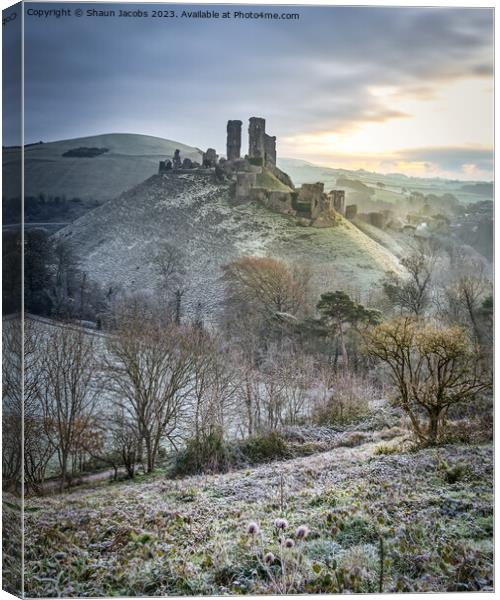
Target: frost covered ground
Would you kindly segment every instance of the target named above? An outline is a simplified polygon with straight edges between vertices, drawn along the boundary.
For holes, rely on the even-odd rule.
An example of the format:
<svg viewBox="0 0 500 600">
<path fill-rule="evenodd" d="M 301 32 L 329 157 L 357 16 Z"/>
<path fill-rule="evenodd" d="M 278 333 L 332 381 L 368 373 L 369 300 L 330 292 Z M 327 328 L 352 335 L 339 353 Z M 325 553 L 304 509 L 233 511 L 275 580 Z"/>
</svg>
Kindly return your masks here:
<svg viewBox="0 0 500 600">
<path fill-rule="evenodd" d="M 194 309 L 200 301 L 205 313 L 214 313 L 222 298 L 221 266 L 243 255 L 268 256 L 310 266 L 319 293 L 328 289 L 344 289 L 354 294 L 366 294 L 387 271 L 400 271 L 398 259 L 388 250 L 345 220 L 335 228 L 319 229 L 298 226 L 295 218 L 273 213 L 264 207 L 251 203 L 239 206 L 231 206 L 229 186 L 215 183 L 212 173 L 175 174 L 154 176 L 86 215 L 59 232 L 57 236 L 72 242 L 85 270 L 96 280 L 105 285 L 122 284 L 130 290 L 154 290 L 157 281 L 151 260 L 157 255 L 159 242 L 170 242 L 183 252 L 188 278 L 184 300 L 188 309 Z"/>
<path fill-rule="evenodd" d="M 295 543 L 293 548 L 283 550 L 286 564 L 296 566 L 291 574 L 290 592 L 385 591 L 429 591 L 492 590 L 492 446 L 453 446 L 412 452 L 399 450 L 400 429 L 394 428 L 372 435 L 358 437 L 329 451 L 220 475 L 197 476 L 173 481 L 160 474 L 128 483 L 107 484 L 50 498 L 35 498 L 28 501 L 26 519 L 26 592 L 28 596 L 182 595 L 274 592 L 281 566 L 277 557 L 267 571 L 254 548 L 260 537 L 247 534 L 248 523 L 256 522 L 262 530 L 263 550 L 280 556 L 274 520 L 281 516 L 289 522 L 283 533 Z M 297 539 L 296 528 L 304 524 L 310 529 L 306 541 Z"/>
</svg>

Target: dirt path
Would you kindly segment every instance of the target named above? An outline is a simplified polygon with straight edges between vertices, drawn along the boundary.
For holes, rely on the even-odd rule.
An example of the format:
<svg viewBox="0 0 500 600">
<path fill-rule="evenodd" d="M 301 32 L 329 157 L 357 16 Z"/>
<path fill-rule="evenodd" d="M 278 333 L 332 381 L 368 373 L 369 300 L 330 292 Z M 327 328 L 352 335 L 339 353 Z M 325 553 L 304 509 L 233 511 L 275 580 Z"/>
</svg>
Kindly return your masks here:
<svg viewBox="0 0 500 600">
<path fill-rule="evenodd" d="M 94 473 L 79 475 L 73 478 L 71 486 L 67 491 L 70 491 L 79 486 L 90 484 L 113 479 L 115 475 L 115 469 L 107 469 L 107 470 Z M 59 479 L 52 479 L 45 482 L 42 486 L 41 495 L 47 495 L 59 493 L 61 480 Z M 122 475 L 126 473 L 125 468 L 121 467 L 117 471 L 118 475 Z"/>
</svg>

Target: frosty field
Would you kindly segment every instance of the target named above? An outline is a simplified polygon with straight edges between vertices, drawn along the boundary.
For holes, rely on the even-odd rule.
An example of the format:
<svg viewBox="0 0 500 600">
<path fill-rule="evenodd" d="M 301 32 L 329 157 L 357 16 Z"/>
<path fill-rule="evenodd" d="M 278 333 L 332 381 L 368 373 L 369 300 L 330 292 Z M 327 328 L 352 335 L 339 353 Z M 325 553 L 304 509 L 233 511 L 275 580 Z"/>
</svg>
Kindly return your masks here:
<svg viewBox="0 0 500 600">
<path fill-rule="evenodd" d="M 27 592 L 29 596 L 178 595 L 272 593 L 276 591 L 255 550 L 255 537 L 247 533 L 248 524 L 255 521 L 262 530 L 264 551 L 279 555 L 275 519 L 283 517 L 289 522 L 284 535 L 295 541 L 295 547 L 285 551 L 289 564 L 299 561 L 290 583 L 290 592 L 458 591 L 488 589 L 492 584 L 492 446 L 447 446 L 434 451 L 398 452 L 402 431 L 396 427 L 374 433 L 354 431 L 341 435 L 332 451 L 212 476 L 196 476 L 174 481 L 159 473 L 130 483 L 101 484 L 94 489 L 80 489 L 61 496 L 32 499 L 27 503 Z M 297 540 L 296 528 L 304 524 L 310 529 L 305 541 Z M 279 574 L 278 558 L 270 570 Z"/>
</svg>

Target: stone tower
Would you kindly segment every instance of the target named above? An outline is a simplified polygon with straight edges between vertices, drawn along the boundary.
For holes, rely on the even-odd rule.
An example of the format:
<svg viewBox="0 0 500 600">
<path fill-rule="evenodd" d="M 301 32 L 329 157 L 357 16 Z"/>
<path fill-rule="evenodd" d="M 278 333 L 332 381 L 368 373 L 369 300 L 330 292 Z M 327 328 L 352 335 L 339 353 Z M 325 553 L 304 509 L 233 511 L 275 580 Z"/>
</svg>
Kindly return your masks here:
<svg viewBox="0 0 500 600">
<path fill-rule="evenodd" d="M 264 138 L 265 146 L 265 154 L 266 162 L 276 166 L 276 137 L 265 134 Z"/>
<path fill-rule="evenodd" d="M 235 160 L 240 158 L 241 143 L 241 139 L 242 121 L 238 120 L 229 120 L 227 124 L 227 160 Z"/>
<path fill-rule="evenodd" d="M 332 190 L 330 193 L 330 197 L 332 202 L 333 208 L 338 212 L 343 215 L 345 215 L 345 191 L 341 190 Z"/>
<path fill-rule="evenodd" d="M 265 119 L 256 117 L 251 117 L 249 121 L 249 158 L 265 158 Z"/>
</svg>

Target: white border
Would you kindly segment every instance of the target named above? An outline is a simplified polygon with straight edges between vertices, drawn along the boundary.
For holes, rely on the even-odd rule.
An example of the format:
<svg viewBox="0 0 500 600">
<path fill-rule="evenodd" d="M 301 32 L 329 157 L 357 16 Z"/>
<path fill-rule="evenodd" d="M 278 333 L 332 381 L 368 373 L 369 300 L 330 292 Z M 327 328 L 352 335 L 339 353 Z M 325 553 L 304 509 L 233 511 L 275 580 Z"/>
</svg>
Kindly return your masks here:
<svg viewBox="0 0 500 600">
<path fill-rule="evenodd" d="M 383 6 L 406 7 L 449 7 L 480 8 L 492 8 L 496 9 L 497 1 L 483 2 L 456 0 L 440 0 L 426 3 L 406 2 L 399 0 L 387 0 L 380 2 L 373 0 L 365 0 L 361 2 L 337 2 L 329 0 L 320 0 L 297 2 L 291 2 L 284 0 L 234 0 L 230 2 L 215 2 L 211 0 L 201 0 L 195 1 L 190 0 L 186 2 L 142 2 L 146 4 L 191 4 L 195 5 L 208 4 L 282 5 L 295 6 Z M 43 3 L 80 4 L 88 3 L 125 4 L 140 4 L 140 2 L 124 2 L 120 0 L 105 0 L 105 2 L 79 2 L 75 0 L 51 0 Z M 469 593 L 432 593 L 432 598 L 441 597 L 447 600 L 458 600 L 477 595 Z M 387 594 L 372 594 L 367 597 L 375 599 L 391 597 L 413 598 L 423 594 Z M 23 155 L 22 175 L 23 179 L 22 188 L 24 197 L 24 94 L 23 92 L 22 109 L 22 135 Z M 494 258 L 495 270 L 495 281 L 498 273 L 500 253 L 499 245 L 495 244 Z M 0 0 L 0 6 L 3 10 L 17 3 L 6 0 Z M 14 598 L 10 594 L 0 589 L 0 600 Z M 325 598 L 333 599 L 339 596 L 325 595 L 312 595 L 309 597 L 318 599 Z M 497 357 L 495 355 L 495 389 L 497 389 L 498 368 Z M 497 73 L 497 49 L 495 43 L 495 81 Z M 495 557 L 498 537 L 497 533 L 496 518 L 495 521 Z M 500 450 L 497 443 L 495 445 L 495 463 Z M 498 166 L 495 160 L 495 182 L 498 175 Z M 248 596 L 253 599 L 267 598 L 270 596 Z M 497 15 L 495 10 L 494 23 L 496 32 Z M 495 148 L 497 141 L 497 130 L 495 122 Z M 497 225 L 494 221 L 495 240 L 496 242 Z M 497 337 L 496 318 L 495 320 L 495 344 Z M 22 545 L 24 550 L 24 528 L 22 534 Z M 497 97 L 495 93 L 495 115 L 497 107 Z M 24 244 L 24 209 L 23 211 L 23 240 Z M 495 316 L 497 308 L 497 299 L 495 293 Z M 495 561 L 495 582 L 498 571 Z M 24 37 L 24 16 L 23 14 L 22 32 Z M 497 481 L 497 474 L 495 468 L 495 490 Z M 24 551 L 22 560 L 24 580 Z M 23 74 L 22 88 L 24 91 L 24 72 Z M 496 513 L 497 500 L 495 496 L 495 513 Z M 23 68 L 24 66 L 24 44 L 23 46 Z M 198 598 L 190 596 L 185 598 Z M 204 595 L 201 599 L 208 598 Z M 495 192 L 495 203 L 497 197 Z"/>
</svg>

